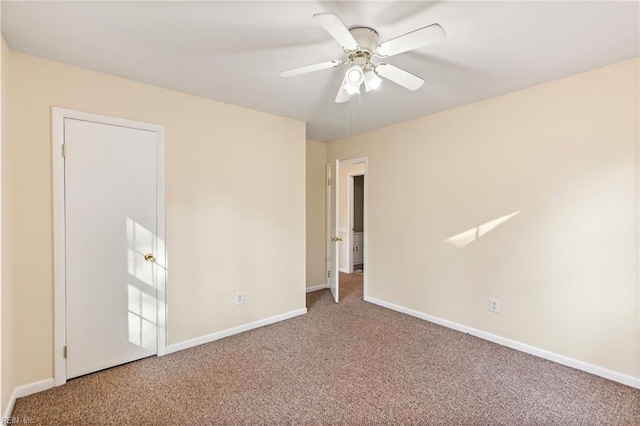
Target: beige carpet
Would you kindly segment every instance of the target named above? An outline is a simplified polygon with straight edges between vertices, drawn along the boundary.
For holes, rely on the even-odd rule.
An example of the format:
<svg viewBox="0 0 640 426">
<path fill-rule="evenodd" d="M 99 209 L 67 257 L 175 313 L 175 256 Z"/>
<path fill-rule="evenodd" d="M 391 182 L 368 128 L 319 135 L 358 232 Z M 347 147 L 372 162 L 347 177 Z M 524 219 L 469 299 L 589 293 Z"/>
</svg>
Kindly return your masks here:
<svg viewBox="0 0 640 426">
<path fill-rule="evenodd" d="M 342 302 L 335 305 L 327 289 L 307 296 L 307 315 L 160 358 L 154 357 L 69 381 L 66 385 L 18 400 L 12 415 L 46 425 L 139 424 L 159 425 L 256 424 L 353 424 L 576 425 L 640 425 L 640 394 L 638 390 L 373 305 L 362 302 L 362 276 L 341 274 Z"/>
</svg>

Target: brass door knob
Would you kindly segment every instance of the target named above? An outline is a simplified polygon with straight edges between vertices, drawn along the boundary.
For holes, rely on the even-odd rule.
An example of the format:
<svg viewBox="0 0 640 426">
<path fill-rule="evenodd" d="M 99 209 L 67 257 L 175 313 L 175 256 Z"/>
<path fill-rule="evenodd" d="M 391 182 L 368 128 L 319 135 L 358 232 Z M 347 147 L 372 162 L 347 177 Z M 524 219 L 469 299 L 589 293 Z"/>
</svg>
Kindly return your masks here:
<svg viewBox="0 0 640 426">
<path fill-rule="evenodd" d="M 144 255 L 144 259 L 147 261 L 151 262 L 155 261 L 155 257 L 150 253 L 148 253 Z"/>
</svg>

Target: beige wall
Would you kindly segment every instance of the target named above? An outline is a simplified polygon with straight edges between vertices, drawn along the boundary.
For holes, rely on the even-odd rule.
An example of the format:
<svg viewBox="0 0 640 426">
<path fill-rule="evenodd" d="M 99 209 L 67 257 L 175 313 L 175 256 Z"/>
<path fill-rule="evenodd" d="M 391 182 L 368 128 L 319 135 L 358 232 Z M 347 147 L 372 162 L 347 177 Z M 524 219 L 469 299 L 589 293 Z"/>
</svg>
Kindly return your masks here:
<svg viewBox="0 0 640 426">
<path fill-rule="evenodd" d="M 10 225 L 11 186 L 8 179 L 11 165 L 10 161 L 7 125 L 9 121 L 9 112 L 6 106 L 9 102 L 9 88 L 8 81 L 10 73 L 9 51 L 3 38 L 2 40 L 1 53 L 1 118 L 2 124 L 1 129 L 0 170 L 0 195 L 1 201 L 0 218 L 0 249 L 1 254 L 0 263 L 0 337 L 1 383 L 0 392 L 1 398 L 0 415 L 4 415 L 4 410 L 7 405 L 15 384 L 15 354 L 13 348 L 14 328 L 15 322 L 13 316 L 13 291 L 14 281 L 12 265 L 12 231 Z"/>
<path fill-rule="evenodd" d="M 12 52 L 10 84 L 11 92 L 10 161 L 13 166 L 8 177 L 14 191 L 8 206 L 12 215 L 9 226 L 14 233 L 11 251 L 15 273 L 15 323 L 19 324 L 14 345 L 16 386 L 52 377 L 53 341 L 51 128 L 50 107 L 55 106 L 164 125 L 166 138 L 166 237 L 168 256 L 168 343 L 172 344 L 305 307 L 305 123 L 212 101 Z M 245 304 L 236 306 L 234 294 L 239 291 L 245 292 Z"/>
<path fill-rule="evenodd" d="M 640 377 L 639 355 L 638 212 L 638 60 L 632 60 L 334 142 L 329 145 L 328 160 L 368 156 L 368 213 L 378 207 L 379 217 L 369 216 L 368 283 L 370 296 L 634 377 Z M 480 227 L 483 236 L 470 242 L 476 227 L 515 212 L 521 212 L 497 227 Z M 501 311 L 498 315 L 488 311 L 489 297 L 500 299 Z M 458 234 L 457 245 L 466 238 L 468 245 L 460 248 L 446 241 Z"/>
<path fill-rule="evenodd" d="M 306 248 L 306 286 L 310 287 L 327 284 L 326 273 L 326 169 L 327 147 L 326 143 L 308 140 L 306 146 L 306 207 L 307 211 L 306 234 L 307 241 Z"/>
</svg>

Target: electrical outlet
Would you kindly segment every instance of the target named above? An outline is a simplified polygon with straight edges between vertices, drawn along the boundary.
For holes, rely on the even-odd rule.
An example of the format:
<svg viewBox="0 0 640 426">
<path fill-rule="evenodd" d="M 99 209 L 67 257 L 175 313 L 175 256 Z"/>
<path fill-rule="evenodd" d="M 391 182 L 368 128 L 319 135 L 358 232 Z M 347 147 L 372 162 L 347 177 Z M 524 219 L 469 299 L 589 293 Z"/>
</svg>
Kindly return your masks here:
<svg viewBox="0 0 640 426">
<path fill-rule="evenodd" d="M 242 292 L 240 292 L 236 294 L 236 304 L 239 305 L 244 303 L 244 293 Z"/>
<path fill-rule="evenodd" d="M 500 304 L 498 299 L 496 299 L 490 298 L 490 303 L 489 310 L 494 313 L 499 313 L 500 309 Z"/>
</svg>

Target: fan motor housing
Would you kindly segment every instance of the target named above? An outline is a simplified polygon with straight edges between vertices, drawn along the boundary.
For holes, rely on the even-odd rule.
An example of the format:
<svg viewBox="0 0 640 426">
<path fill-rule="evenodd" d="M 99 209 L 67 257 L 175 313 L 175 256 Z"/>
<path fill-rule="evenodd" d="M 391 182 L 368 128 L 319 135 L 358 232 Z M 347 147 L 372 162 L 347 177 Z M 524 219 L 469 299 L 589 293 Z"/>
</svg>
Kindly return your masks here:
<svg viewBox="0 0 640 426">
<path fill-rule="evenodd" d="M 379 44 L 379 37 L 377 32 L 373 29 L 369 27 L 354 27 L 348 30 L 356 41 L 361 51 L 368 53 L 370 57 L 375 54 L 376 49 Z"/>
</svg>

